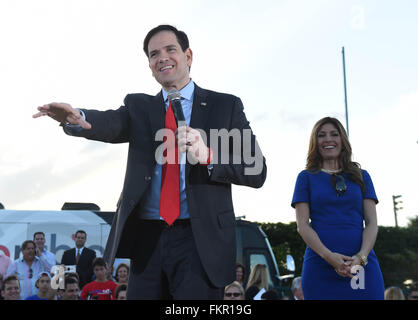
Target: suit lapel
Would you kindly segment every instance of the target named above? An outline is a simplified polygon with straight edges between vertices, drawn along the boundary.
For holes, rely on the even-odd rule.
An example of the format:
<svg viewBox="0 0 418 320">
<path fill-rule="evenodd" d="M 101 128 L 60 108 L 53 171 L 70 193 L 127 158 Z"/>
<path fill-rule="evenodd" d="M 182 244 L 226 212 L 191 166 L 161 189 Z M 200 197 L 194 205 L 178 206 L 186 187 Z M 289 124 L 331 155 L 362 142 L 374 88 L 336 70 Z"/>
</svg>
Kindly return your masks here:
<svg viewBox="0 0 418 320">
<path fill-rule="evenodd" d="M 207 100 L 207 91 L 199 87 L 195 83 L 194 97 L 190 125 L 190 127 L 196 129 L 204 129 L 206 125 L 208 119 L 209 111 L 210 106 Z"/>
<path fill-rule="evenodd" d="M 75 261 L 74 262 L 73 264 L 76 265 L 76 252 L 77 254 L 76 248 L 73 248 L 71 254 L 71 260 Z"/>
<path fill-rule="evenodd" d="M 204 130 L 208 136 L 209 132 L 205 130 L 206 128 L 206 124 L 208 120 L 209 116 L 210 106 L 209 102 L 207 100 L 208 92 L 205 90 L 199 87 L 195 84 L 193 103 L 190 124 L 190 128 Z M 190 172 L 191 166 L 189 162 L 187 162 L 186 167 L 186 177 L 189 176 Z M 186 178 L 186 184 L 188 180 Z M 209 136 L 206 138 L 209 139 Z"/>
<path fill-rule="evenodd" d="M 161 143 L 161 141 L 155 141 L 156 134 L 158 130 L 164 128 L 165 124 L 164 125 L 165 111 L 165 105 L 163 99 L 162 92 L 160 91 L 154 98 L 151 105 L 149 106 L 148 110 L 152 131 L 152 136 L 154 140 L 154 151 Z"/>
</svg>

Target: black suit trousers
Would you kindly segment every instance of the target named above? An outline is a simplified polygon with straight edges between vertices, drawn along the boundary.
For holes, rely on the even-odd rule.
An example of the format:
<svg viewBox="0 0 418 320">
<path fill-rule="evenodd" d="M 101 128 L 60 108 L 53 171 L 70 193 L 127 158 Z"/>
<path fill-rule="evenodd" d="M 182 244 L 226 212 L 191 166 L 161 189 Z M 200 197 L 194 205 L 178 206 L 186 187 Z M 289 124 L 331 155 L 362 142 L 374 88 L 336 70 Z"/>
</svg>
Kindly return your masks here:
<svg viewBox="0 0 418 320">
<path fill-rule="evenodd" d="M 164 226 L 157 221 L 142 220 L 138 234 L 140 238 L 137 243 L 141 243 L 137 257 L 131 261 L 127 298 L 131 300 L 155 300 L 159 299 L 170 300 L 221 300 L 223 293 L 223 288 L 217 288 L 212 285 L 203 267 L 198 253 L 190 224 L 186 224 L 170 226 Z"/>
</svg>

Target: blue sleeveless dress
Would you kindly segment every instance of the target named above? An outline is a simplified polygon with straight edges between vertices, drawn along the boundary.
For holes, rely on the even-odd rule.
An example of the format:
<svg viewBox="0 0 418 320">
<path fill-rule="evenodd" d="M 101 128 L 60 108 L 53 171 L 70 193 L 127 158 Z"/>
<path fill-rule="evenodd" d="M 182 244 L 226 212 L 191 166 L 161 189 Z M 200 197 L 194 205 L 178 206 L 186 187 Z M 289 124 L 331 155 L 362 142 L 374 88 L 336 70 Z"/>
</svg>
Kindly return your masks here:
<svg viewBox="0 0 418 320">
<path fill-rule="evenodd" d="M 372 199 L 378 203 L 372 181 L 367 171 L 362 170 L 363 179 L 365 184 L 365 195 L 359 186 L 350 180 L 344 175 L 347 189 L 343 196 L 338 197 L 336 191 L 331 182 L 331 175 L 324 172 L 314 173 L 304 170 L 298 174 L 291 206 L 294 207 L 297 202 L 308 202 L 310 210 L 311 227 L 315 230 L 323 244 L 331 251 L 350 256 L 354 255 L 359 252 L 362 243 L 363 221 L 363 199 Z M 377 258 L 373 250 L 368 255 L 368 264 L 360 270 L 355 279 L 340 276 L 335 272 L 334 268 L 307 246 L 302 269 L 302 288 L 305 299 L 323 300 L 346 299 L 350 300 L 379 299 L 384 300 L 384 282 Z"/>
</svg>

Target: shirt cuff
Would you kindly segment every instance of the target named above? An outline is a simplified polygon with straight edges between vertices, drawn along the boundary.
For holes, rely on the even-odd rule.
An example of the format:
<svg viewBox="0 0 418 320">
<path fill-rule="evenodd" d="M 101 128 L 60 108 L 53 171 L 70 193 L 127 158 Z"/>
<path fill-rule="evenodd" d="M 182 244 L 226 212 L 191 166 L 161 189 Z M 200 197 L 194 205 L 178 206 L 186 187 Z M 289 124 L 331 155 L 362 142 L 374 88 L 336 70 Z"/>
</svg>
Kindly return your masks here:
<svg viewBox="0 0 418 320">
<path fill-rule="evenodd" d="M 61 122 L 60 126 L 63 126 L 65 133 L 71 135 L 82 131 L 84 129 L 78 124 L 71 124 L 67 122 L 68 123 L 62 124 Z M 84 120 L 86 120 L 86 118 L 85 113 L 81 110 L 79 109 L 75 109 L 79 111 Z"/>
<path fill-rule="evenodd" d="M 209 177 L 211 177 L 213 170 L 213 166 L 214 168 L 213 164 L 208 164 L 207 167 Z"/>
</svg>

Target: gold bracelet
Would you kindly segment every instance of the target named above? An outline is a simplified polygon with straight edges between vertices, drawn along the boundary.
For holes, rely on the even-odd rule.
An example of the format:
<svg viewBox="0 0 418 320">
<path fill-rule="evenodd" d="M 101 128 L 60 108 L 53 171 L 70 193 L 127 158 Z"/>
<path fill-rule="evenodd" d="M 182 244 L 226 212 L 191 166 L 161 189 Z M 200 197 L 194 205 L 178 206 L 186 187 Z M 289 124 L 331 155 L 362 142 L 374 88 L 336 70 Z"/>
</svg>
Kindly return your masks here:
<svg viewBox="0 0 418 320">
<path fill-rule="evenodd" d="M 365 266 L 369 263 L 368 262 L 367 256 L 361 255 L 360 254 L 356 254 L 357 257 L 359 257 L 361 265 L 362 266 L 364 267 Z"/>
</svg>

